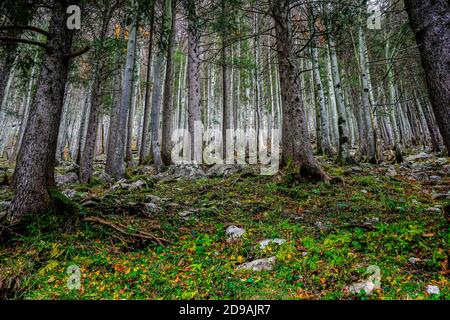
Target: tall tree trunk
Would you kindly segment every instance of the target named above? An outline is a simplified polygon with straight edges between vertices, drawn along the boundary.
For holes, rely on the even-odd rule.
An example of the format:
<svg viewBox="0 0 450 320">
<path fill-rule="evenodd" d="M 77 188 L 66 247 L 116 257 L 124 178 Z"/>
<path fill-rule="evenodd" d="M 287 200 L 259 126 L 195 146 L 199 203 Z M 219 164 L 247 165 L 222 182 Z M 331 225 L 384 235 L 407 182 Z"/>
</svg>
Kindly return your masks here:
<svg viewBox="0 0 450 320">
<path fill-rule="evenodd" d="M 196 8 L 195 4 L 195 0 L 190 0 L 188 6 L 188 17 L 189 21 L 188 32 L 188 129 L 190 136 L 190 145 L 191 151 L 190 158 L 195 163 L 202 163 L 202 133 L 200 123 L 201 123 L 200 104 L 200 69 L 199 34 Z"/>
<path fill-rule="evenodd" d="M 137 24 L 136 20 L 133 20 L 128 40 L 126 62 L 125 67 L 123 87 L 121 97 L 120 106 L 118 110 L 115 144 L 113 146 L 113 150 L 107 151 L 112 153 L 111 164 L 111 171 L 108 173 L 117 178 L 122 178 L 125 173 L 125 143 L 127 124 L 128 109 L 130 108 L 132 86 L 134 71 L 136 48 L 136 32 Z"/>
<path fill-rule="evenodd" d="M 282 100 L 283 116 L 282 139 L 282 163 L 285 165 L 292 161 L 292 165 L 299 167 L 302 175 L 319 180 L 328 181 L 329 177 L 324 172 L 314 157 L 313 152 L 308 133 L 304 106 L 298 81 L 298 72 L 296 63 L 295 50 L 293 43 L 293 39 L 292 22 L 290 16 L 290 1 L 285 0 L 275 2 L 271 2 L 271 13 L 275 23 L 280 80 L 280 85 Z"/>
<path fill-rule="evenodd" d="M 426 77 L 427 85 L 432 107 L 442 136 L 448 153 L 450 153 L 450 46 L 450 4 L 448 0 L 405 0 L 405 4 L 408 14 L 411 26 L 415 34 L 416 39 L 421 55 L 422 64 Z"/>
<path fill-rule="evenodd" d="M 72 42 L 73 32 L 66 27 L 67 14 L 66 10 L 69 5 L 77 4 L 77 1 L 56 1 L 52 2 L 52 8 L 47 45 L 49 49 L 44 52 L 43 61 L 39 78 L 37 92 L 30 111 L 29 120 L 24 135 L 24 142 L 19 152 L 16 168 L 14 174 L 14 187 L 15 193 L 8 216 L 9 222 L 13 224 L 18 223 L 25 213 L 39 213 L 49 209 L 51 202 L 49 189 L 54 186 L 54 176 L 55 156 L 63 103 L 64 91 L 69 69 L 69 55 Z"/>
<path fill-rule="evenodd" d="M 367 146 L 366 155 L 370 163 L 377 163 L 377 157 L 375 136 L 372 121 L 372 111 L 370 95 L 370 91 L 371 87 L 369 81 L 369 74 L 367 57 L 366 50 L 366 42 L 364 30 L 362 25 L 359 25 L 358 30 L 358 45 L 360 70 L 362 90 L 362 117 L 364 132 L 363 131 L 364 136 L 360 138 L 364 139 Z"/>
<path fill-rule="evenodd" d="M 168 35 L 166 59 L 166 72 L 164 86 L 162 110 L 161 145 L 161 159 L 164 166 L 169 166 L 172 162 L 171 156 L 172 148 L 172 128 L 173 106 L 173 91 L 174 69 L 173 61 L 175 42 L 175 28 L 176 0 L 169 1 L 171 5 L 170 16 L 170 29 Z"/>
<path fill-rule="evenodd" d="M 320 75 L 318 50 L 314 41 L 311 48 L 312 52 L 312 64 L 314 83 L 315 96 L 316 110 L 318 121 L 317 126 L 319 133 L 317 138 L 318 140 L 319 152 L 328 155 L 332 155 L 334 152 L 331 146 L 330 138 L 329 125 L 328 114 L 326 108 L 325 99 L 321 77 Z"/>
<path fill-rule="evenodd" d="M 150 96 L 152 84 L 151 83 L 152 62 L 153 44 L 154 24 L 154 20 L 156 1 L 153 1 L 150 16 L 150 33 L 148 47 L 147 71 L 146 80 L 146 86 L 144 106 L 143 117 L 143 121 L 141 139 L 140 149 L 139 156 L 139 163 L 141 166 L 145 162 L 148 155 L 148 143 L 149 121 L 151 109 L 150 106 Z"/>
<path fill-rule="evenodd" d="M 232 123 L 232 112 L 229 101 L 230 79 L 229 68 L 227 60 L 228 52 L 227 35 L 227 31 L 225 27 L 222 27 L 225 29 L 222 31 L 221 38 L 222 42 L 221 55 L 222 81 L 222 149 L 222 159 L 227 163 L 234 163 L 234 160 L 232 156 L 234 150 L 229 150 L 227 149 L 228 140 L 234 138 L 227 135 L 227 130 L 231 129 Z M 226 0 L 221 0 L 221 13 L 227 20 L 227 5 Z M 229 154 L 232 157 L 228 157 Z"/>
<path fill-rule="evenodd" d="M 84 146 L 80 161 L 79 178 L 81 183 L 88 183 L 92 177 L 93 169 L 93 162 L 95 154 L 100 116 L 103 91 L 102 88 L 105 75 L 105 51 L 104 42 L 107 35 L 111 12 L 108 4 L 102 13 L 103 19 L 100 32 L 98 39 L 98 46 L 95 51 L 93 59 L 95 64 L 94 71 L 94 76 L 92 80 L 92 88 L 90 109 Z"/>
<path fill-rule="evenodd" d="M 349 125 L 347 119 L 347 113 L 345 104 L 344 100 L 342 84 L 340 76 L 339 66 L 336 51 L 336 47 L 333 38 L 331 34 L 329 34 L 328 39 L 329 50 L 331 62 L 331 66 L 332 74 L 338 117 L 339 149 L 338 147 L 337 163 L 355 163 L 354 159 L 350 156 L 350 148 Z"/>
</svg>

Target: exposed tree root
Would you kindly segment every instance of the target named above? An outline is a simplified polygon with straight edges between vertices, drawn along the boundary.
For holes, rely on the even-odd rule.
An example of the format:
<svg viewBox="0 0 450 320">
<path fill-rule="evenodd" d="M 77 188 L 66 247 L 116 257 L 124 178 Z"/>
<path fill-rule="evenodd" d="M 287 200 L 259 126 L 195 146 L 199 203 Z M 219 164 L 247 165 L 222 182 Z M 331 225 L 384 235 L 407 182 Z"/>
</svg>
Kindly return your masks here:
<svg viewBox="0 0 450 320">
<path fill-rule="evenodd" d="M 163 243 L 168 243 L 168 240 L 161 238 L 155 236 L 147 232 L 142 231 L 138 231 L 134 233 L 129 232 L 127 227 L 119 223 L 114 223 L 110 221 L 97 217 L 96 217 L 90 216 L 92 217 L 87 217 L 83 220 L 97 223 L 111 227 L 113 229 L 118 232 L 127 236 L 140 239 L 149 240 L 156 243 L 160 245 L 163 245 Z"/>
</svg>

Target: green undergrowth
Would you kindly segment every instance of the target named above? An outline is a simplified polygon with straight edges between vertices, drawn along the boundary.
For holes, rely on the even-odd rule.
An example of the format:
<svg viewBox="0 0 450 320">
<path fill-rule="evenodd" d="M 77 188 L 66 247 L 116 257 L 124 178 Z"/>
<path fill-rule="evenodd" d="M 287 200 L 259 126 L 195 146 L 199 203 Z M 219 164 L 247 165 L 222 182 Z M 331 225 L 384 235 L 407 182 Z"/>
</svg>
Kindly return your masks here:
<svg viewBox="0 0 450 320">
<path fill-rule="evenodd" d="M 274 177 L 234 175 L 230 177 L 161 183 L 148 182 L 144 189 L 138 191 L 112 190 L 97 180 L 88 185 L 73 186 L 77 193 L 71 201 L 58 192 L 55 196 L 62 205 L 55 212 L 35 217 L 22 235 L 17 235 L 12 242 L 0 248 L 0 293 L 3 298 L 48 299 L 449 299 L 448 266 L 449 240 L 448 203 L 432 201 L 419 184 L 368 173 L 344 175 L 345 169 L 330 167 L 326 170 L 335 176 L 343 176 L 345 183 L 328 185 L 294 180 L 287 174 Z M 83 220 L 92 216 L 125 226 L 130 234 L 140 230 L 168 240 L 167 244 L 159 245 L 149 241 L 127 242 L 110 227 Z M 381 271 L 381 288 L 369 295 L 349 293 L 344 287 L 368 278 L 367 266 L 377 265 Z M 275 268 L 270 272 L 236 271 L 237 265 L 260 258 L 277 256 Z M 150 217 L 146 216 L 140 206 L 149 194 L 161 197 L 163 211 Z M 66 271 L 71 264 L 80 267 L 80 289 L 69 289 L 67 285 L 70 275 Z M 242 238 L 229 243 L 224 230 L 231 224 L 242 227 L 247 231 Z M 260 249 L 257 242 L 271 238 L 286 239 L 284 244 Z M 81 205 L 88 194 L 101 200 L 94 206 Z M 429 296 L 426 291 L 427 284 L 440 287 L 440 294 Z M 186 210 L 194 211 L 190 220 L 184 220 L 177 214 Z M 443 206 L 440 212 L 427 210 L 437 204 Z M 145 177 L 130 177 L 135 181 Z M 411 258 L 417 259 L 413 265 Z"/>
</svg>

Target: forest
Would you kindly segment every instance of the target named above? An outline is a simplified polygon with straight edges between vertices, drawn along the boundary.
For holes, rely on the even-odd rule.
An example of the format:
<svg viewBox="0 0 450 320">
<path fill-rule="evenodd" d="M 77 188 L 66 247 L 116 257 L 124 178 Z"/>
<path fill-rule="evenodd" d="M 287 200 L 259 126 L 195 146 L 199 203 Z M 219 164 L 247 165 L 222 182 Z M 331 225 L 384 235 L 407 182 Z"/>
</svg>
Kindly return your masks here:
<svg viewBox="0 0 450 320">
<path fill-rule="evenodd" d="M 351 299 L 400 300 L 449 300 L 450 180 L 450 5 L 446 0 L 4 0 L 0 1 L 0 299 L 265 300 L 346 300 Z"/>
</svg>

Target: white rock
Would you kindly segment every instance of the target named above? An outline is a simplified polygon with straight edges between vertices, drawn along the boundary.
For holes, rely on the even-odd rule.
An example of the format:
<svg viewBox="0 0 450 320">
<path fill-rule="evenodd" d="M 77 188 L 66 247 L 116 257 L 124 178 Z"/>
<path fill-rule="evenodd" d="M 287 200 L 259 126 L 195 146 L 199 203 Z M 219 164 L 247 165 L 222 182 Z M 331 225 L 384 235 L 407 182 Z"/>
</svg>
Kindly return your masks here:
<svg viewBox="0 0 450 320">
<path fill-rule="evenodd" d="M 419 159 L 426 159 L 432 157 L 431 155 L 423 152 L 415 155 L 412 155 L 406 158 L 406 161 L 413 162 L 411 161 L 415 161 Z"/>
<path fill-rule="evenodd" d="M 371 281 L 369 280 L 364 282 L 353 283 L 352 285 L 345 287 L 347 288 L 345 289 L 354 294 L 358 294 L 362 291 L 364 291 L 366 295 L 370 295 L 374 289 L 379 288 L 379 286 L 378 286 Z"/>
<path fill-rule="evenodd" d="M 271 271 L 273 268 L 276 262 L 276 257 L 272 257 L 268 258 L 260 259 L 245 263 L 237 267 L 237 270 L 251 270 L 256 272 L 265 271 Z"/>
<path fill-rule="evenodd" d="M 368 194 L 368 191 L 366 190 L 361 190 L 361 193 L 366 194 Z"/>
<path fill-rule="evenodd" d="M 151 203 L 146 203 L 145 206 L 148 214 L 151 215 L 155 213 L 158 213 L 162 211 L 162 209 L 155 204 L 150 202 Z"/>
<path fill-rule="evenodd" d="M 410 257 L 409 260 L 410 263 L 414 265 L 415 263 L 416 265 L 416 263 L 421 261 L 422 260 L 414 257 Z"/>
<path fill-rule="evenodd" d="M 241 238 L 242 236 L 246 231 L 242 228 L 232 225 L 233 226 L 229 226 L 226 230 L 226 233 L 228 237 L 228 240 L 233 240 Z"/>
<path fill-rule="evenodd" d="M 439 287 L 432 285 L 428 285 L 426 289 L 428 294 L 434 294 L 438 295 L 440 294 L 440 290 Z"/>
<path fill-rule="evenodd" d="M 146 183 L 144 181 L 140 180 L 137 181 L 131 184 L 129 189 L 132 190 L 138 190 L 143 189 L 146 185 Z"/>
<path fill-rule="evenodd" d="M 274 243 L 278 245 L 280 245 L 286 242 L 286 240 L 284 239 L 280 239 L 277 238 L 273 239 L 266 239 L 259 242 L 259 248 L 261 249 L 265 249 L 269 244 Z"/>
</svg>

